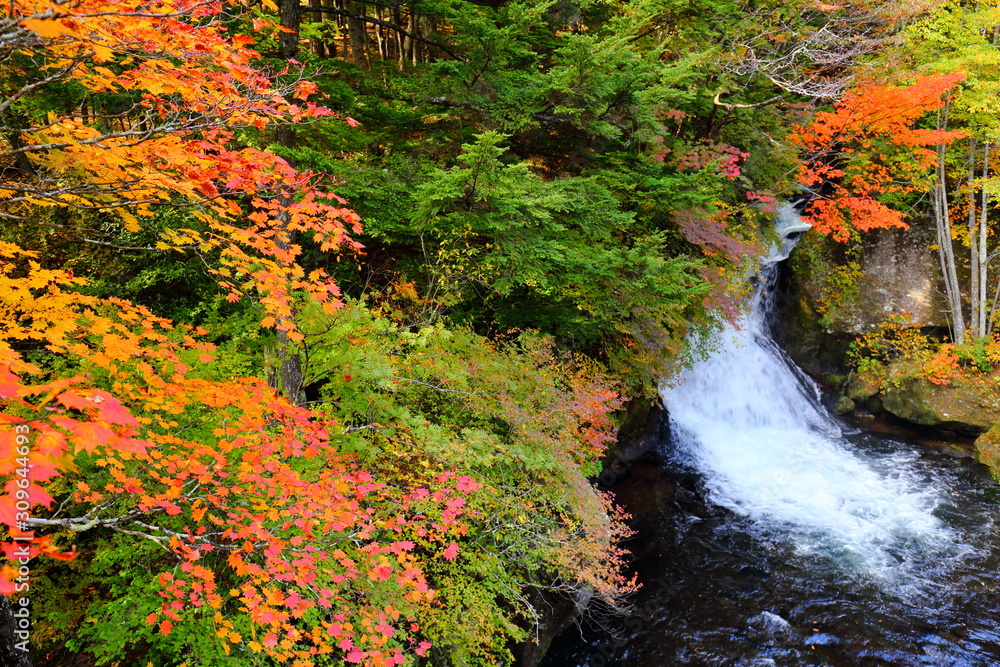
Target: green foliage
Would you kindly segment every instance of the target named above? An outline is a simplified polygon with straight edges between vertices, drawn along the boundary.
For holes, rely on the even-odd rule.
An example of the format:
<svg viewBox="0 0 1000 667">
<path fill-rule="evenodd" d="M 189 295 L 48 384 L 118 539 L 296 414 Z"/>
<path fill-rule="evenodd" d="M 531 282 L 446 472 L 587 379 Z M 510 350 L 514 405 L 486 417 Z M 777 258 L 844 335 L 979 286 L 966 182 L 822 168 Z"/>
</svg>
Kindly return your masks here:
<svg viewBox="0 0 1000 667">
<path fill-rule="evenodd" d="M 317 79 L 334 109 L 361 122 L 359 129 L 325 121 L 300 129 L 297 149 L 284 151 L 302 167 L 338 175 L 340 193 L 363 218 L 366 255 L 355 262 L 322 263 L 355 298 L 412 283 L 422 301 L 402 316 L 416 322 L 440 316 L 490 335 L 529 327 L 554 335 L 560 343 L 607 360 L 636 387 L 652 388 L 662 357 L 678 350 L 687 327 L 711 320 L 706 311 L 741 273 L 730 257 L 695 246 L 679 231 L 675 215 L 691 209 L 717 220 L 726 235 L 743 241 L 757 234 L 758 213 L 747 205 L 746 189 L 765 194 L 785 186 L 793 156 L 773 138 L 782 136 L 780 113 L 768 105 L 736 111 L 715 106 L 712 100 L 722 77 L 730 94 L 738 89 L 714 64 L 723 33 L 752 34 L 752 25 L 737 6 L 724 2 L 554 3 L 548 0 L 493 4 L 448 0 L 419 4 L 419 13 L 432 19 L 433 39 L 447 46 L 426 62 L 385 62 L 369 47 L 369 63 L 317 59 L 329 71 Z M 767 82 L 739 82 L 740 101 L 763 102 L 774 96 Z M 742 156 L 754 149 L 742 174 L 736 163 L 691 158 L 714 151 Z M 760 9 L 779 23 L 795 13 L 784 4 Z"/>
<path fill-rule="evenodd" d="M 406 475 L 407 460 L 454 468 L 476 480 L 481 490 L 469 498 L 469 531 L 455 560 L 437 559 L 427 577 L 440 596 L 417 616 L 421 626 L 436 646 L 437 664 L 493 664 L 508 653 L 510 639 L 522 639 L 535 614 L 521 593 L 527 584 L 588 582 L 606 596 L 619 584 L 609 542 L 620 529 L 586 479 L 599 471 L 599 455 L 615 431 L 608 412 L 620 403 L 598 365 L 586 358 L 556 353 L 550 341 L 528 334 L 495 344 L 465 329 L 450 329 L 437 324 L 410 330 L 377 316 L 356 302 L 331 315 L 307 314 L 308 380 L 319 386 L 334 432 L 344 436 L 344 450 L 356 453 L 365 465 Z M 576 544 L 589 544 L 583 559 L 569 560 L 566 552 Z"/>
<path fill-rule="evenodd" d="M 267 664 L 246 654 L 225 654 L 216 640 L 212 609 L 207 609 L 201 614 L 175 626 L 169 636 L 163 636 L 157 627 L 148 625 L 146 615 L 159 611 L 162 600 L 158 594 L 160 587 L 158 580 L 150 575 L 151 563 L 166 565 L 170 560 L 162 548 L 150 542 L 138 542 L 123 535 L 94 537 L 83 555 L 69 562 L 47 561 L 37 571 L 33 580 L 33 595 L 36 629 L 33 639 L 40 655 L 48 655 L 67 664 L 81 653 L 91 654 L 96 665 L 112 665 L 131 658 L 136 664 L 173 665 L 232 665 L 240 667 Z"/>
<path fill-rule="evenodd" d="M 965 365 L 970 365 L 981 372 L 990 372 L 998 360 L 997 355 L 997 344 L 995 340 L 987 339 L 971 339 L 962 345 L 958 345 L 953 348 L 959 362 Z"/>
<path fill-rule="evenodd" d="M 827 235 L 809 234 L 800 241 L 791 259 L 791 264 L 797 280 L 807 288 L 813 300 L 812 307 L 819 316 L 819 325 L 826 330 L 846 311 L 856 307 L 855 301 L 863 285 L 860 261 L 862 243 L 856 239 L 848 243 L 837 243 Z"/>
<path fill-rule="evenodd" d="M 618 199 L 599 177 L 571 177 L 547 181 L 532 173 L 525 162 L 503 163 L 502 135 L 485 132 L 458 157 L 459 166 L 434 172 L 430 179 L 416 188 L 412 229 L 419 233 L 425 269 L 430 273 L 426 290 L 430 301 L 460 321 L 482 321 L 482 306 L 491 307 L 498 329 L 542 327 L 579 347 L 591 346 L 603 337 L 640 336 L 642 326 L 682 332 L 694 314 L 695 299 L 707 289 L 697 273 L 701 262 L 683 257 L 665 258 L 665 234 L 639 224 L 634 213 L 623 211 Z"/>
<path fill-rule="evenodd" d="M 124 229 L 121 219 L 112 214 L 52 208 L 40 209 L 29 219 L 6 222 L 0 233 L 0 239 L 12 242 L 37 253 L 44 267 L 67 269 L 89 281 L 83 291 L 98 297 L 118 297 L 148 306 L 161 315 L 177 321 L 199 324 L 209 315 L 208 309 L 219 308 L 233 312 L 238 308 L 224 306 L 212 300 L 222 292 L 204 267 L 217 258 L 193 252 L 187 254 L 154 249 L 164 230 L 179 227 L 203 229 L 204 225 L 195 220 L 187 209 L 178 207 L 159 207 L 141 230 L 132 233 Z"/>
</svg>

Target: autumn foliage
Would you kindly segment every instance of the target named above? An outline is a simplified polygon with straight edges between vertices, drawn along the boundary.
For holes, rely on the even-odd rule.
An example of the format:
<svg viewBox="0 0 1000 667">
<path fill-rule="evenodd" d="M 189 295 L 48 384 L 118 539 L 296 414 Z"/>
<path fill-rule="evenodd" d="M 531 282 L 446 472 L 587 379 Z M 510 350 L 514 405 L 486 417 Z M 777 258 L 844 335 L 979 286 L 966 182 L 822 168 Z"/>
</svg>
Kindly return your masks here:
<svg viewBox="0 0 1000 667">
<path fill-rule="evenodd" d="M 807 207 L 806 218 L 817 230 L 843 242 L 855 231 L 906 226 L 904 214 L 883 202 L 884 196 L 908 193 L 926 184 L 928 171 L 935 161 L 936 153 L 932 147 L 949 143 L 964 135 L 960 132 L 918 128 L 913 125 L 925 115 L 942 107 L 946 93 L 965 78 L 961 72 L 922 78 L 907 86 L 872 84 L 853 89 L 830 111 L 817 112 L 808 126 L 797 127 L 791 141 L 803 150 L 805 159 L 799 173 L 799 182 L 819 194 Z"/>
<path fill-rule="evenodd" d="M 39 529 L 67 529 L 73 532 L 102 528 L 159 544 L 178 560 L 159 575 L 163 605 L 148 618 L 165 634 L 199 608 L 214 611 L 223 648 L 236 643 L 276 657 L 305 659 L 336 651 L 352 663 L 401 664 L 403 648 L 424 651 L 406 629 L 406 610 L 432 595 L 414 551 L 416 539 L 426 547 L 436 543 L 448 559 L 466 528 L 462 522 L 464 497 L 478 487 L 472 479 L 441 469 L 407 485 L 383 483 L 336 450 L 329 434 L 336 424 L 284 401 L 259 380 L 210 381 L 193 376 L 192 369 L 211 361 L 209 347 L 142 308 L 121 302 L 101 303 L 62 289 L 73 278 L 33 266 L 24 278 L 14 278 L 14 249 L 6 247 L 3 261 L 4 329 L 10 337 L 0 345 L 0 399 L 5 405 L 2 436 L 4 475 L 9 478 L 0 501 L 0 520 L 15 537 Z M 40 345 L 80 364 L 81 375 L 30 381 L 26 378 L 45 374 L 10 346 L 15 341 Z M 75 486 L 54 515 L 37 509 L 52 508 L 51 484 L 69 474 Z M 222 616 L 221 609 L 235 606 L 246 615 L 259 637 L 244 636 L 248 625 Z M 32 554 L 62 555 L 48 537 L 33 536 Z M 16 512 L 20 469 L 27 469 L 28 510 Z M 12 593 L 16 570 L 4 569 L 3 592 Z M 29 451 L 23 458 L 15 453 L 21 433 Z M 113 393 L 92 387 L 99 378 Z M 216 553 L 215 567 L 201 564 Z"/>
<path fill-rule="evenodd" d="M 248 46 L 254 39 L 229 32 L 220 24 L 228 3 L 161 0 L 152 3 L 82 0 L 72 3 L 14 2 L 9 9 L 1 50 L 7 54 L 0 107 L 21 108 L 55 85 L 74 93 L 42 114 L 19 113 L 0 158 L 21 160 L 20 170 L 6 170 L 0 181 L 0 217 L 24 218 L 32 208 L 68 207 L 117 215 L 126 229 L 134 232 L 159 204 L 185 205 L 203 228 L 168 230 L 161 246 L 216 257 L 210 269 L 233 299 L 251 295 L 263 306 L 269 326 L 293 329 L 291 294 L 298 290 L 335 307 L 338 289 L 320 270 L 307 274 L 295 260 L 302 249 L 293 243 L 296 234 L 304 235 L 326 251 L 354 247 L 347 233 L 359 231 L 358 218 L 339 198 L 321 187 L 315 174 L 297 172 L 283 158 L 237 142 L 237 132 L 329 116 L 330 111 L 309 101 L 317 85 L 286 73 L 282 84 L 254 63 L 261 56 Z"/>
<path fill-rule="evenodd" d="M 209 379 L 213 348 L 198 341 L 198 334 L 126 302 L 85 297 L 71 289 L 81 280 L 39 267 L 27 253 L 9 245 L 0 248 L 0 290 L 5 340 L 0 341 L 0 399 L 4 407 L 0 442 L 6 486 L 0 500 L 0 521 L 14 539 L 29 539 L 33 556 L 72 557 L 73 535 L 97 530 L 130 542 L 154 543 L 164 550 L 150 565 L 162 601 L 145 619 L 164 635 L 211 624 L 222 652 L 238 647 L 304 666 L 331 652 L 351 663 L 398 665 L 430 648 L 418 620 L 442 614 L 431 578 L 445 585 L 464 575 L 453 567 L 469 535 L 479 542 L 498 540 L 493 523 L 512 511 L 533 541 L 543 545 L 552 570 L 583 580 L 612 601 L 632 586 L 619 573 L 621 553 L 614 544 L 625 536 L 620 517 L 610 521 L 578 469 L 599 453 L 614 431 L 608 413 L 618 405 L 617 395 L 586 367 L 567 366 L 541 346 L 530 357 L 542 383 L 533 392 L 544 413 L 498 392 L 500 403 L 484 398 L 495 374 L 466 359 L 452 359 L 470 375 L 448 374 L 452 384 L 427 392 L 424 401 L 449 390 L 473 399 L 463 410 L 501 415 L 537 453 L 535 466 L 556 494 L 572 500 L 556 513 L 530 507 L 549 491 L 518 494 L 525 505 L 507 505 L 504 492 L 459 437 L 501 448 L 474 431 L 424 433 L 389 415 L 373 432 L 380 451 L 391 456 L 378 472 L 366 470 L 356 455 L 341 451 L 356 429 L 331 416 L 291 405 L 257 378 Z M 419 353 L 407 365 L 425 366 L 430 376 L 401 373 L 395 382 L 434 387 L 444 349 L 427 358 Z M 76 374 L 62 377 L 26 360 L 21 349 L 46 358 L 55 355 Z M 7 566 L 3 572 L 3 592 L 13 592 L 17 571 Z M 367 384 L 363 369 L 341 379 L 344 383 Z M 574 527 L 572 507 L 593 505 Z M 569 394 L 557 388 L 568 371 Z M 433 440 L 432 433 L 445 435 L 444 449 Z M 345 388 L 335 396 L 347 401 L 353 392 Z M 472 466 L 463 473 L 450 459 Z M 15 542 L 4 548 L 10 558 Z"/>
<path fill-rule="evenodd" d="M 430 649 L 428 638 L 451 634 L 435 589 L 463 579 L 461 555 L 472 532 L 483 540 L 489 502 L 473 498 L 482 488 L 502 499 L 508 491 L 490 480 L 489 468 L 458 467 L 459 455 L 430 453 L 404 423 L 350 425 L 371 409 L 332 414 L 292 405 L 258 377 L 224 377 L 213 371 L 213 348 L 195 331 L 121 299 L 101 299 L 80 293 L 84 281 L 68 271 L 44 268 L 34 254 L 7 243 L 0 247 L 0 399 L 2 403 L 0 520 L 11 540 L 3 549 L 12 562 L 20 545 L 30 544 L 30 557 L 71 558 L 81 551 L 75 536 L 97 534 L 103 549 L 134 549 L 155 588 L 155 599 L 140 599 L 141 622 L 164 637 L 211 637 L 220 655 L 259 654 L 296 665 L 312 665 L 324 655 L 363 665 L 402 665 Z M 303 270 L 294 236 L 307 237 L 321 253 L 355 246 L 348 236 L 359 221 L 341 200 L 271 153 L 236 142 L 238 133 L 330 114 L 304 101 L 314 88 L 303 80 L 281 90 L 257 68 L 246 37 L 230 36 L 213 21 L 223 5 L 80 3 L 67 6 L 18 5 L 12 34 L 35 59 L 7 78 L 9 101 L 27 97 L 55 81 L 100 94 L 130 95 L 133 107 L 112 121 L 91 103 L 28 119 L 7 157 L 27 156 L 28 165 L 6 170 L 0 184 L 0 214 L 22 219 L 41 208 L 73 208 L 115 214 L 130 231 L 165 204 L 187 207 L 201 229 L 167 229 L 160 248 L 198 253 L 232 300 L 250 296 L 262 314 L 261 323 L 302 341 L 295 303 L 328 317 L 341 305 L 336 286 L 321 270 Z M 505 409 L 532 429 L 535 446 L 552 441 L 538 466 L 557 455 L 565 471 L 547 483 L 571 476 L 575 503 L 596 497 L 579 470 L 609 440 L 618 396 L 605 383 L 581 377 L 580 388 L 540 425 L 539 417 L 508 403 Z M 603 505 L 589 508 L 589 525 L 568 529 L 563 521 L 574 514 L 571 503 L 539 521 L 524 521 L 545 546 L 525 569 L 589 582 L 609 598 L 627 589 L 614 543 L 623 536 L 620 519 L 608 525 Z M 390 460 L 358 456 L 358 436 L 368 431 Z M 0 593 L 16 591 L 18 571 L 8 565 L 0 574 Z M 492 591 L 478 603 L 496 617 L 498 594 Z M 342 406 L 357 390 L 354 383 L 329 399 Z M 462 432 L 447 435 L 448 450 L 460 451 Z M 552 374 L 566 369 L 550 358 Z"/>
<path fill-rule="evenodd" d="M 126 299 L 92 296 L 87 281 L 40 254 L 0 240 L 0 531 L 9 563 L 0 572 L 0 594 L 19 592 L 18 551 L 27 544 L 33 570 L 32 606 L 41 634 L 58 627 L 57 650 L 84 649 L 100 664 L 126 661 L 125 650 L 173 664 L 190 656 L 202 664 L 411 664 L 435 649 L 493 665 L 532 620 L 522 588 L 538 584 L 573 591 L 584 585 L 614 605 L 636 585 L 623 574 L 625 517 L 587 481 L 614 432 L 620 391 L 593 359 L 558 352 L 551 340 L 530 333 L 495 342 L 466 330 L 401 324 L 345 297 L 323 268 L 339 253 L 358 251 L 359 218 L 317 173 L 301 170 L 262 147 L 276 127 L 325 119 L 353 126 L 312 101 L 318 90 L 292 63 L 267 72 L 250 39 L 230 29 L 242 7 L 237 2 L 77 0 L 69 3 L 13 2 L 0 25 L 0 118 L 0 217 L 26 225 L 43 218 L 85 242 L 122 248 L 66 221 L 73 215 L 125 234 L 146 228 L 166 210 L 191 223 L 163 228 L 155 251 L 196 255 L 250 330 L 238 333 L 253 344 L 224 348 L 244 373 L 218 363 L 222 348 L 206 342 L 213 332 L 174 322 Z M 268 386 L 261 349 L 274 342 L 275 330 L 303 351 L 306 380 L 319 397 L 305 408 Z M 82 618 L 63 626 L 37 581 L 65 575 L 79 572 L 87 591 L 67 595 Z M 101 558 L 129 564 L 132 578 L 102 571 Z M 281 31 L 259 13 L 241 20 L 255 30 Z M 130 606 L 122 613 L 100 605 L 118 596 Z M 303 244 L 320 261 L 303 267 Z"/>
</svg>

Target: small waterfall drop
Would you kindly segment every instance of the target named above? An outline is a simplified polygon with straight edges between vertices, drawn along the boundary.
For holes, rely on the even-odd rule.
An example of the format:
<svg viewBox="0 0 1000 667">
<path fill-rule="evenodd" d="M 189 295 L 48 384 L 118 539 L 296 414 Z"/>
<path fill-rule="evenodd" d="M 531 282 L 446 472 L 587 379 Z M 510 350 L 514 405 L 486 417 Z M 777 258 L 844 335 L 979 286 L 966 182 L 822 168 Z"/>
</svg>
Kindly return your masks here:
<svg viewBox="0 0 1000 667">
<path fill-rule="evenodd" d="M 818 388 L 787 356 L 770 337 L 768 321 L 780 260 L 787 258 L 796 239 L 809 226 L 801 222 L 790 205 L 780 209 L 777 226 L 781 239 L 761 268 L 749 309 L 736 326 L 726 325 L 707 346 L 713 352 L 694 363 L 660 393 L 670 416 L 675 455 L 702 474 L 709 501 L 755 521 L 761 527 L 786 531 L 801 554 L 831 559 L 862 577 L 905 594 L 905 589 L 921 589 L 919 570 L 922 557 L 953 555 L 958 547 L 952 533 L 935 514 L 940 498 L 909 455 L 897 453 L 881 457 L 857 451 L 842 436 L 842 428 L 821 403 Z"/>
</svg>

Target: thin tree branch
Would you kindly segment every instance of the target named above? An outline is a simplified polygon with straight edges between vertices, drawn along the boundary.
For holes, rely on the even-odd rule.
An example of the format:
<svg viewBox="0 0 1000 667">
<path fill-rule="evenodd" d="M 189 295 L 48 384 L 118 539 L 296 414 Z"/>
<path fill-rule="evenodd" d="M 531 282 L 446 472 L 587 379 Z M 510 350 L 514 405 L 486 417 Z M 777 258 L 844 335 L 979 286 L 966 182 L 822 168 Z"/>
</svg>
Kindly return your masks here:
<svg viewBox="0 0 1000 667">
<path fill-rule="evenodd" d="M 715 95 L 713 99 L 713 103 L 718 106 L 728 109 L 743 108 L 752 108 L 770 105 L 783 99 L 782 95 L 777 95 L 763 102 L 749 104 L 737 103 L 726 103 L 721 101 L 722 90 L 719 90 Z"/>
</svg>

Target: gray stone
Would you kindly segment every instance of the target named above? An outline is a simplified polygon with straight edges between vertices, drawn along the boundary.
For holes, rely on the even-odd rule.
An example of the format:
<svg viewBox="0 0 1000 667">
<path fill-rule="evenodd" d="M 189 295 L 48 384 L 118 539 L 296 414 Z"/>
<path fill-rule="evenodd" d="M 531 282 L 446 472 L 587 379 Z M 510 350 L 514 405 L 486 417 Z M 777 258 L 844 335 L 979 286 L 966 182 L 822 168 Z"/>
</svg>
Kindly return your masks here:
<svg viewBox="0 0 1000 667">
<path fill-rule="evenodd" d="M 866 236 L 866 242 L 859 262 L 861 275 L 856 296 L 847 304 L 826 315 L 827 327 L 830 331 L 857 335 L 875 330 L 880 322 L 891 316 L 901 317 L 908 327 L 946 327 L 948 323 L 945 317 L 946 307 L 938 289 L 940 271 L 936 254 L 922 238 L 920 232 L 912 230 L 889 230 Z"/>
<path fill-rule="evenodd" d="M 890 316 L 899 317 L 906 326 L 947 330 L 946 306 L 942 298 L 937 257 L 933 249 L 933 226 L 917 221 L 909 230 L 876 230 L 866 233 L 860 256 L 856 258 L 859 274 L 853 285 L 838 285 L 833 277 L 854 259 L 848 255 L 845 245 L 826 237 L 813 236 L 791 255 L 793 274 L 790 294 L 782 301 L 779 316 L 783 323 L 776 331 L 779 340 L 799 366 L 814 377 L 820 378 L 833 373 L 843 373 L 849 366 L 846 351 L 859 334 L 873 331 Z M 855 383 L 848 391 L 860 394 L 868 389 Z M 859 404 L 870 396 L 857 396 L 849 394 Z"/>
<path fill-rule="evenodd" d="M 791 633 L 791 627 L 790 623 L 779 615 L 769 611 L 764 611 L 759 614 L 747 620 L 747 622 L 750 627 L 771 636 L 786 636 Z"/>
<path fill-rule="evenodd" d="M 652 400 L 640 397 L 632 400 L 626 405 L 623 423 L 619 429 L 616 442 L 606 456 L 604 468 L 599 478 L 600 483 L 606 486 L 613 486 L 628 476 L 631 465 L 651 453 L 657 452 L 661 445 L 669 440 L 669 421 L 665 410 L 658 399 Z"/>
</svg>

